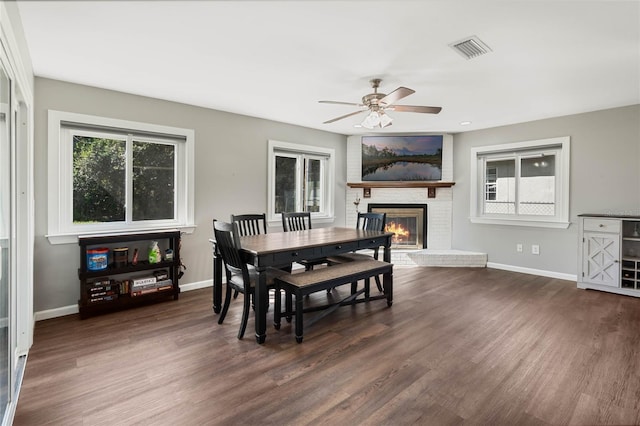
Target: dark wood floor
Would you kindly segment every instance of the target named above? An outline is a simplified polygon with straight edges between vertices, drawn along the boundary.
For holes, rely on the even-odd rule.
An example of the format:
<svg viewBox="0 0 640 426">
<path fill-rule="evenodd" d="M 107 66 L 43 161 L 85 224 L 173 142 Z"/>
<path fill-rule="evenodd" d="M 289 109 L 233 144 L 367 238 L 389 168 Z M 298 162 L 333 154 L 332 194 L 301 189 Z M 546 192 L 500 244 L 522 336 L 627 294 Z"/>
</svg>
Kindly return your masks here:
<svg viewBox="0 0 640 426">
<path fill-rule="evenodd" d="M 398 268 L 394 271 L 395 295 L 392 309 L 383 300 L 340 309 L 306 330 L 304 344 L 296 344 L 289 323 L 277 331 L 270 327 L 266 344 L 259 346 L 253 337 L 253 319 L 249 324 L 245 340 L 236 340 L 242 300 L 235 300 L 224 325 L 218 325 L 211 309 L 210 289 L 183 293 L 178 300 L 81 321 L 75 316 L 37 322 L 14 425 L 124 425 L 135 424 L 168 425 L 259 424 L 298 425 L 511 424 L 638 424 L 640 420 L 640 299 L 593 291 L 578 290 L 573 282 L 490 269 Z"/>
</svg>

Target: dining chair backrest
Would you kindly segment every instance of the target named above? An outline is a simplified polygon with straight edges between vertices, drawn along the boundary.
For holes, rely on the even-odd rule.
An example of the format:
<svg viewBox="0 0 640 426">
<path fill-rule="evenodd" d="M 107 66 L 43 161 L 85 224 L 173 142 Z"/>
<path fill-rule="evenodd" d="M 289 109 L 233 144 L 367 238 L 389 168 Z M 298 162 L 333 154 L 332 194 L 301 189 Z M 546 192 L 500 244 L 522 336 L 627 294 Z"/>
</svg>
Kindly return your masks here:
<svg viewBox="0 0 640 426">
<path fill-rule="evenodd" d="M 311 212 L 291 212 L 287 213 L 283 212 L 282 215 L 283 231 L 287 232 L 292 231 L 307 230 L 312 228 L 311 223 Z"/>
<path fill-rule="evenodd" d="M 261 214 L 255 214 L 231 215 L 231 222 L 235 224 L 238 230 L 240 236 L 267 234 L 266 219 L 266 213 Z"/>
<path fill-rule="evenodd" d="M 365 230 L 369 230 L 384 231 L 386 224 L 386 213 L 358 213 L 357 220 L 356 228 Z"/>
<path fill-rule="evenodd" d="M 219 253 L 229 273 L 234 274 L 242 274 L 243 278 L 248 279 L 248 272 L 247 267 L 240 254 L 240 237 L 236 225 L 215 220 L 213 222 L 214 236 Z"/>
</svg>

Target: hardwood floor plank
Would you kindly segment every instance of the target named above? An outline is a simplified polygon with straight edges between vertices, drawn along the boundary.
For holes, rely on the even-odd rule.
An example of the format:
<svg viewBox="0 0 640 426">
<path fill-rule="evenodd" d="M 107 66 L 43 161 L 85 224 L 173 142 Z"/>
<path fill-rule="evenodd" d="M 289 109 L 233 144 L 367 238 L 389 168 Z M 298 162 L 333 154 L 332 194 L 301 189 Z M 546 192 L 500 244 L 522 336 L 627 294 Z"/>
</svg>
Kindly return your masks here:
<svg viewBox="0 0 640 426">
<path fill-rule="evenodd" d="M 178 300 L 81 320 L 75 315 L 37 322 L 15 417 L 14 425 L 243 425 L 247 424 L 312 425 L 493 424 L 497 425 L 640 424 L 640 299 L 577 289 L 575 282 L 484 268 L 398 267 L 394 269 L 394 305 L 389 309 L 382 300 L 341 308 L 306 329 L 304 343 L 296 344 L 291 324 L 284 322 L 278 331 L 269 326 L 266 344 L 256 345 L 251 318 L 245 340 L 236 339 L 242 308 L 241 299 L 233 302 L 223 325 L 218 325 L 213 309 L 210 288 L 183 293 Z M 350 290 L 345 286 L 328 295 L 321 291 L 304 301 L 309 305 L 343 297 Z"/>
</svg>

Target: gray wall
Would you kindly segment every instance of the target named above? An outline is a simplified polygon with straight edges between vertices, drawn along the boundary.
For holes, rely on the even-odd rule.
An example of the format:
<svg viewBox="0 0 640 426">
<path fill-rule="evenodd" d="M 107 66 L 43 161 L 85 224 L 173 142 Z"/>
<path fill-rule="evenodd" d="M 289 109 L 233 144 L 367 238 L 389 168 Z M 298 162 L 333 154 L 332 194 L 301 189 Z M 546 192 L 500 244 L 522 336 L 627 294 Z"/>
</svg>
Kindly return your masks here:
<svg viewBox="0 0 640 426">
<path fill-rule="evenodd" d="M 577 271 L 578 229 L 577 215 L 584 213 L 633 214 L 640 215 L 640 105 L 631 106 L 537 121 L 458 134 L 454 135 L 454 167 L 453 228 L 452 245 L 456 249 L 487 252 L 489 262 L 575 275 Z M 548 138 L 560 136 L 571 136 L 570 179 L 570 219 L 572 223 L 568 229 L 531 228 L 526 227 L 473 224 L 468 219 L 470 212 L 470 190 L 469 181 L 470 149 L 473 147 Z M 540 255 L 531 255 L 531 244 L 540 244 Z M 523 253 L 516 253 L 516 243 L 525 244 Z"/>
<path fill-rule="evenodd" d="M 47 232 L 47 111 L 51 109 L 128 120 L 194 129 L 196 137 L 195 152 L 195 221 L 197 228 L 194 233 L 183 237 L 181 254 L 187 270 L 180 284 L 195 283 L 212 279 L 212 259 L 209 239 L 212 235 L 212 218 L 228 220 L 231 213 L 265 212 L 267 204 L 267 141 L 271 139 L 336 149 L 335 223 L 326 225 L 345 226 L 346 136 L 275 122 L 155 99 L 41 78 L 35 78 L 35 211 L 34 312 L 76 305 L 79 295 L 79 283 L 77 275 L 79 264 L 79 249 L 78 244 L 51 245 L 45 236 Z"/>
<path fill-rule="evenodd" d="M 577 274 L 577 214 L 584 213 L 640 214 L 640 105 L 632 106 L 464 133 L 454 135 L 453 248 L 488 253 L 489 262 L 567 274 Z M 76 305 L 79 294 L 77 273 L 79 253 L 77 244 L 51 245 L 47 238 L 47 110 L 52 109 L 196 129 L 196 184 L 195 213 L 196 232 L 183 238 L 183 258 L 188 269 L 181 283 L 195 283 L 211 279 L 212 258 L 209 242 L 212 218 L 228 219 L 230 213 L 266 211 L 267 139 L 273 139 L 336 149 L 336 226 L 345 225 L 346 136 L 176 103 L 41 78 L 35 78 L 35 209 L 34 312 Z M 563 136 L 571 136 L 570 217 L 572 224 L 568 229 L 554 229 L 474 224 L 469 223 L 469 167 L 471 147 Z M 540 244 L 540 256 L 530 254 L 530 244 Z M 516 253 L 517 242 L 525 245 L 524 253 Z"/>
</svg>

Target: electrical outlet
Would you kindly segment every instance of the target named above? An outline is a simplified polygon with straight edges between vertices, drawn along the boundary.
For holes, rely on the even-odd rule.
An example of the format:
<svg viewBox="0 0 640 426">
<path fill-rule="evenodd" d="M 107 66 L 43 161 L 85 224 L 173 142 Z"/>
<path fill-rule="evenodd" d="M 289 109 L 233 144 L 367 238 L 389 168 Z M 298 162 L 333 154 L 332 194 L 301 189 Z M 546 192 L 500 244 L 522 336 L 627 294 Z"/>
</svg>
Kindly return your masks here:
<svg viewBox="0 0 640 426">
<path fill-rule="evenodd" d="M 519 243 L 518 243 L 516 247 L 516 251 L 520 253 L 523 252 L 523 245 Z"/>
<path fill-rule="evenodd" d="M 535 244 L 531 246 L 531 253 L 535 255 L 539 255 L 540 253 L 540 249 L 539 245 Z"/>
</svg>

